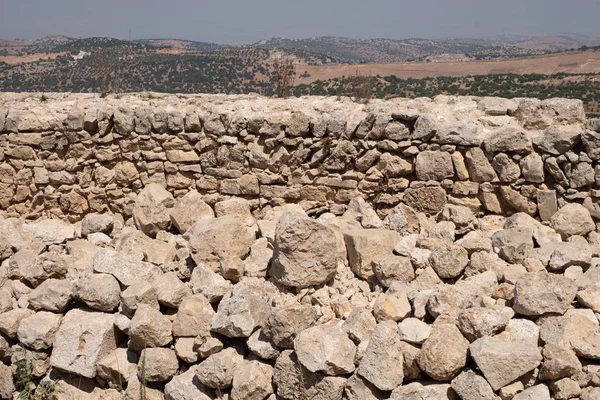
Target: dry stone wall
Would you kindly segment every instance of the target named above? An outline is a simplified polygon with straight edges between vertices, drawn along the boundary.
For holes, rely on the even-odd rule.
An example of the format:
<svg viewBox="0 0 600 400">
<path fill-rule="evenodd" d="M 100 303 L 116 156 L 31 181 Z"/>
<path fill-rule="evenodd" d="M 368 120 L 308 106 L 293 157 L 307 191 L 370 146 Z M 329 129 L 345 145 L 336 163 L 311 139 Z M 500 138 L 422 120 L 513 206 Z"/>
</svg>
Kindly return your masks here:
<svg viewBox="0 0 600 400">
<path fill-rule="evenodd" d="M 433 99 L 374 101 L 366 105 L 335 98 L 267 99 L 260 97 L 129 95 L 101 99 L 94 95 L 40 95 L 0 94 L 0 373 L 0 399 L 99 400 L 382 400 L 596 400 L 600 398 L 600 244 L 597 178 L 600 174 L 600 123 L 586 120 L 580 101 L 552 100 L 440 97 Z"/>
<path fill-rule="evenodd" d="M 0 208 L 12 216 L 35 218 L 43 216 L 80 220 L 86 213 L 111 211 L 129 218 L 137 193 L 149 183 L 160 183 L 177 197 L 196 189 L 210 205 L 231 195 L 250 199 L 253 210 L 284 203 L 299 203 L 313 215 L 329 211 L 340 215 L 350 199 L 360 195 L 369 201 L 382 218 L 401 202 L 429 215 L 440 213 L 446 203 L 470 207 L 474 212 L 508 214 L 519 210 L 547 221 L 564 202 L 580 202 L 596 217 L 600 217 L 596 187 L 600 179 L 600 123 L 586 120 L 581 101 L 561 99 L 540 100 L 439 96 L 433 99 L 373 101 L 365 105 L 346 99 L 315 97 L 282 100 L 251 96 L 135 94 L 100 98 L 96 95 L 57 94 L 45 95 L 1 93 L 0 99 Z"/>
</svg>

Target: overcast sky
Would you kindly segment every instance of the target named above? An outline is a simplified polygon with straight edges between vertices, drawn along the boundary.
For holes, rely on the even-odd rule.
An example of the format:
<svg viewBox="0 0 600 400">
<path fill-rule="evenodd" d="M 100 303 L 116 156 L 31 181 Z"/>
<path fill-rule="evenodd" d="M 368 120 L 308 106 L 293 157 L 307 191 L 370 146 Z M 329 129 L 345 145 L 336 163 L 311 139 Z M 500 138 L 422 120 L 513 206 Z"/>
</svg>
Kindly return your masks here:
<svg viewBox="0 0 600 400">
<path fill-rule="evenodd" d="M 0 39 L 33 39 L 51 35 L 64 35 L 73 37 L 109 36 L 127 40 L 129 29 L 133 39 L 146 38 L 177 38 L 231 44 L 245 44 L 271 37 L 301 38 L 327 35 L 357 38 L 386 38 L 399 39 L 419 37 L 426 38 L 459 37 L 486 37 L 503 34 L 534 35 L 568 32 L 600 37 L 600 0 L 328 0 L 215 0 L 209 1 L 185 0 L 0 0 Z"/>
</svg>

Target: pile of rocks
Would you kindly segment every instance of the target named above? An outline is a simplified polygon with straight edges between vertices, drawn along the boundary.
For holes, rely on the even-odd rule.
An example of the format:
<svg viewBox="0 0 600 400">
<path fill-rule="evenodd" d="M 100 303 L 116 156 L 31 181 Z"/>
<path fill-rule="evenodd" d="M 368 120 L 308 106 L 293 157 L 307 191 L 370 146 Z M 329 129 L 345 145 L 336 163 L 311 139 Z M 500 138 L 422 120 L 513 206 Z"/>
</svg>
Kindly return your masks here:
<svg viewBox="0 0 600 400">
<path fill-rule="evenodd" d="M 286 399 L 497 400 L 600 399 L 600 236 L 588 210 L 580 204 L 566 204 L 543 223 L 522 212 L 509 216 L 477 216 L 467 207 L 449 204 L 432 217 L 400 202 L 383 221 L 362 197 L 353 198 L 342 216 L 324 212 L 314 219 L 296 204 L 268 206 L 252 211 L 250 201 L 235 197 L 208 205 L 196 190 L 176 198 L 160 184 L 149 184 L 137 195 L 130 219 L 118 214 L 92 213 L 73 225 L 58 219 L 41 219 L 31 222 L 9 217 L 0 221 L 0 399 L 14 398 L 19 390 L 40 394 L 45 390 L 57 399 Z"/>
</svg>

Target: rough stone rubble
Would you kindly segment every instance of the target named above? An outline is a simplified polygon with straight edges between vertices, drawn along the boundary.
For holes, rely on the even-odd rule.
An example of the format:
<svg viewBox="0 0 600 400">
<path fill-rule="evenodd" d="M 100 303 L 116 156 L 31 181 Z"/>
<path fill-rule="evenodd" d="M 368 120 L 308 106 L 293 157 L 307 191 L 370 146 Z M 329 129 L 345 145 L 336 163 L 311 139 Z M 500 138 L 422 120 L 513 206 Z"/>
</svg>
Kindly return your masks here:
<svg viewBox="0 0 600 400">
<path fill-rule="evenodd" d="M 596 224 L 596 171 L 600 138 L 593 121 L 585 121 L 579 102 L 464 98 L 379 102 L 367 106 L 321 98 L 281 101 L 247 97 L 229 99 L 224 96 L 102 99 L 91 96 L 51 98 L 46 106 L 25 95 L 1 94 L 0 130 L 12 132 L 3 134 L 3 215 L 0 222 L 0 399 L 10 399 L 21 389 L 39 394 L 50 384 L 57 399 L 241 399 L 546 400 L 600 399 L 600 237 Z M 86 105 L 89 112 L 65 114 L 65 130 L 48 116 Z M 154 102 L 161 111 L 142 115 L 135 103 Z M 27 365 L 27 384 L 15 387 L 12 374 L 22 375 L 22 365 Z M 319 115 L 330 117 L 322 126 L 314 122 Z M 177 101 L 198 112 L 183 112 Z M 449 123 L 473 121 L 446 129 Z"/>
</svg>

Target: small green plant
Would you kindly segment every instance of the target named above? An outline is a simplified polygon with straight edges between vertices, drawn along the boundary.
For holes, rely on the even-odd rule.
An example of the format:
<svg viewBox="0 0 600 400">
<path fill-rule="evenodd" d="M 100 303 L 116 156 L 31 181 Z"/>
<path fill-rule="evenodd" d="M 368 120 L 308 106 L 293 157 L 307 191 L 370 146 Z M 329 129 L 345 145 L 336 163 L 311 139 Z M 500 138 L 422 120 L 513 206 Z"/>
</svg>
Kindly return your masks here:
<svg viewBox="0 0 600 400">
<path fill-rule="evenodd" d="M 38 386 L 31 400 L 57 400 L 57 394 L 55 386 L 55 382 L 51 380 L 42 380 Z"/>
<path fill-rule="evenodd" d="M 24 353 L 22 358 L 14 362 L 15 369 L 13 373 L 13 380 L 16 390 L 20 392 L 19 396 L 19 400 L 25 400 L 29 399 L 30 395 L 32 379 L 32 368 L 31 364 L 27 360 L 25 352 L 22 348 L 17 348 L 16 351 Z"/>
</svg>

